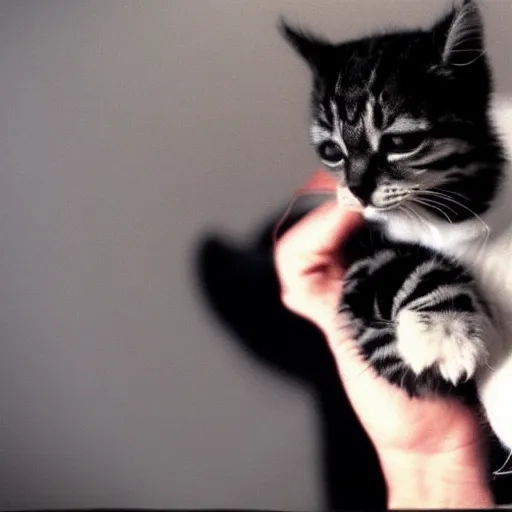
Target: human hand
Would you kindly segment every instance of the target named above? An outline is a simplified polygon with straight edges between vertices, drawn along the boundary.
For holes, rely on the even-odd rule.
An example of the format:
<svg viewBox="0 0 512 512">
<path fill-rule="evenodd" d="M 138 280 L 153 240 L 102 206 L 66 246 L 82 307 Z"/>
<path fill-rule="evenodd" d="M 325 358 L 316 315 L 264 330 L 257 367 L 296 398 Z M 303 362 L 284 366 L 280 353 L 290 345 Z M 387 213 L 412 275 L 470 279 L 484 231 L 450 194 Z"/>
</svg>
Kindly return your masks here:
<svg viewBox="0 0 512 512">
<path fill-rule="evenodd" d="M 292 311 L 316 324 L 324 333 L 334 356 L 344 387 L 355 411 L 375 446 L 388 484 L 390 506 L 450 507 L 492 506 L 492 498 L 486 484 L 484 461 L 479 422 L 474 412 L 454 398 L 411 398 L 402 390 L 390 384 L 376 373 L 360 355 L 356 345 L 337 310 L 341 298 L 344 269 L 339 255 L 343 241 L 362 221 L 360 214 L 344 210 L 331 201 L 309 214 L 282 237 L 276 246 L 276 265 L 281 284 L 283 302 Z M 423 503 L 417 503 L 420 496 Z"/>
</svg>

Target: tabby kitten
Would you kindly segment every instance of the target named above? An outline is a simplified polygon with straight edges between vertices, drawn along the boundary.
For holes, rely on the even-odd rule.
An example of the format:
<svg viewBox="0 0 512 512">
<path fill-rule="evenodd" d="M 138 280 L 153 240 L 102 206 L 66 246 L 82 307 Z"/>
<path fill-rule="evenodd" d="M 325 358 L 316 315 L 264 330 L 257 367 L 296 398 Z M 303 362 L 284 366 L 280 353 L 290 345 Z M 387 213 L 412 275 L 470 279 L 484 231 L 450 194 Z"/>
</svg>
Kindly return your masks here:
<svg viewBox="0 0 512 512">
<path fill-rule="evenodd" d="M 350 260 L 340 307 L 341 318 L 349 320 L 362 354 L 383 377 L 414 395 L 455 392 L 463 382 L 475 378 L 481 400 L 493 429 L 504 444 L 512 449 L 512 407 L 507 405 L 512 387 L 512 277 L 508 271 L 512 249 L 512 175 L 490 111 L 492 80 L 485 52 L 482 19 L 474 1 L 466 0 L 428 30 L 401 31 L 337 44 L 298 31 L 282 22 L 282 32 L 313 71 L 311 139 L 321 160 L 361 202 L 367 223 L 348 243 L 344 249 Z"/>
</svg>

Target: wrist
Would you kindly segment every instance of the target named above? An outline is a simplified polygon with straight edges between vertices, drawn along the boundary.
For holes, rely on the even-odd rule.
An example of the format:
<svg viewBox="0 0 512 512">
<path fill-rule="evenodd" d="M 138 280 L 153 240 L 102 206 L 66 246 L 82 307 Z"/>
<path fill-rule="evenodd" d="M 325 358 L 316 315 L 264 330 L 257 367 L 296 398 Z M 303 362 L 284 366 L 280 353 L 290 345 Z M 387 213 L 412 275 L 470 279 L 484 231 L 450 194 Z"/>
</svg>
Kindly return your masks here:
<svg viewBox="0 0 512 512">
<path fill-rule="evenodd" d="M 488 485 L 483 457 L 478 451 L 470 449 L 462 453 L 420 454 L 398 452 L 380 454 L 381 463 L 386 481 L 388 493 L 388 509 L 394 509 L 407 508 L 411 509 L 490 508 L 494 506 L 492 494 Z"/>
</svg>

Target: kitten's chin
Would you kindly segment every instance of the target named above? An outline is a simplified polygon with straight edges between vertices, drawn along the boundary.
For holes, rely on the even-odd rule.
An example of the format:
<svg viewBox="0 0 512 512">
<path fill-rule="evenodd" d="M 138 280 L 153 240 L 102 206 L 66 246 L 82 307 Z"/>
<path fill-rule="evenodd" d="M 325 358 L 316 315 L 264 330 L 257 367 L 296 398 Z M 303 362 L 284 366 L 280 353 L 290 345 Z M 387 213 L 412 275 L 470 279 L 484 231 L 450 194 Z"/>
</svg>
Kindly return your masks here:
<svg viewBox="0 0 512 512">
<path fill-rule="evenodd" d="M 373 207 L 375 206 L 366 206 L 363 211 L 363 215 L 366 220 L 373 221 L 377 221 L 382 222 L 390 220 L 394 218 L 400 214 L 400 211 L 395 208 L 394 209 L 388 208 L 388 209 Z"/>
<path fill-rule="evenodd" d="M 403 210 L 399 208 L 391 209 L 384 209 L 368 206 L 363 209 L 363 216 L 367 221 L 375 224 L 379 224 L 384 233 L 391 239 L 398 242 L 417 243 L 427 235 L 427 241 L 430 233 L 427 222 L 419 217 L 417 218 L 407 213 Z"/>
</svg>

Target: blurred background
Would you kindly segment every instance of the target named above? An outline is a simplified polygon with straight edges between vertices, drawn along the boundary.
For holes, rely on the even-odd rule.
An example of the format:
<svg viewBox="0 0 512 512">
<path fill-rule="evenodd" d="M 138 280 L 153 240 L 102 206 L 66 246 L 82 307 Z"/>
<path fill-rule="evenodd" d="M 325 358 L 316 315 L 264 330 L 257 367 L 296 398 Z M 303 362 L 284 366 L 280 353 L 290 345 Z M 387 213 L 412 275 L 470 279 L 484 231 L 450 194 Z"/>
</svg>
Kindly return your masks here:
<svg viewBox="0 0 512 512">
<path fill-rule="evenodd" d="M 325 507 L 319 448 L 319 430 L 314 401 L 308 390 L 256 363 L 232 341 L 201 298 L 194 269 L 194 248 L 202 233 L 218 229 L 240 240 L 273 211 L 282 207 L 318 165 L 307 140 L 309 71 L 280 39 L 275 27 L 279 16 L 339 40 L 382 28 L 428 26 L 450 3 L 442 0 L 261 0 L 78 1 L 54 0 L 2 0 L 0 10 L 0 508 L 186 507 L 309 510 Z M 510 64 L 512 1 L 482 0 L 489 54 L 494 66 L 497 88 L 506 93 L 512 90 Z"/>
</svg>

